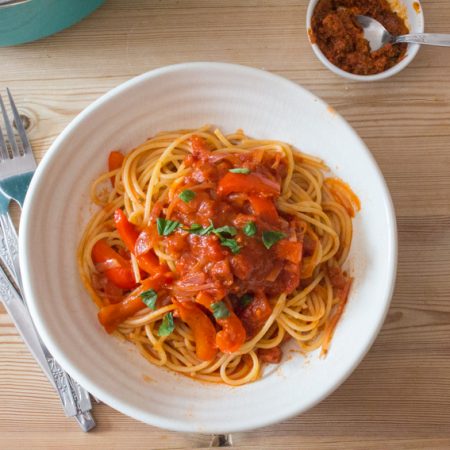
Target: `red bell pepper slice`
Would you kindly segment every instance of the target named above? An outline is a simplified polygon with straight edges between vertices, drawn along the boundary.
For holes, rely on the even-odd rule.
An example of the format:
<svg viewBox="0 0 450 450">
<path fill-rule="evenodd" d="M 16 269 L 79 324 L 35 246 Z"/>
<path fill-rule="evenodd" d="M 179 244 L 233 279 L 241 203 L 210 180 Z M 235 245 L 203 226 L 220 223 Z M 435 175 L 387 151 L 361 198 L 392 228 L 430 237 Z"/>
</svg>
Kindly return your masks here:
<svg viewBox="0 0 450 450">
<path fill-rule="evenodd" d="M 160 273 L 144 280 L 141 285 L 132 292 L 123 300 L 119 303 L 108 305 L 101 308 L 98 314 L 98 319 L 108 333 L 111 333 L 124 321 L 135 314 L 146 306 L 142 301 L 141 294 L 145 291 L 151 289 L 158 291 L 168 283 L 171 279 L 169 274 Z"/>
<path fill-rule="evenodd" d="M 300 264 L 302 258 L 302 254 L 303 248 L 302 242 L 292 242 L 285 239 L 281 239 L 275 246 L 275 253 L 278 258 L 287 260 L 295 264 Z"/>
<path fill-rule="evenodd" d="M 139 232 L 133 224 L 129 222 L 125 214 L 121 209 L 117 209 L 114 214 L 114 221 L 121 238 L 130 252 L 134 255 L 140 268 L 151 275 L 167 271 L 167 266 L 159 264 L 159 260 L 153 250 L 150 249 L 146 254 L 136 254 L 135 247 L 139 236 Z"/>
<path fill-rule="evenodd" d="M 108 244 L 104 239 L 97 241 L 92 250 L 92 258 L 95 263 L 104 263 L 108 261 L 116 261 L 119 267 L 113 267 L 105 271 L 105 274 L 108 279 L 118 287 L 124 289 L 132 289 L 137 285 L 130 261 L 128 261 L 124 258 L 112 248 Z"/>
<path fill-rule="evenodd" d="M 254 215 L 258 217 L 262 220 L 271 224 L 276 225 L 279 223 L 279 216 L 276 207 L 272 198 L 259 196 L 260 195 L 250 195 L 249 198 L 250 204 L 253 211 Z"/>
<path fill-rule="evenodd" d="M 216 344 L 223 353 L 233 353 L 239 350 L 241 346 L 245 343 L 246 337 L 246 331 L 241 321 L 232 310 L 226 319 L 216 319 L 218 323 L 223 329 L 216 334 Z"/>
<path fill-rule="evenodd" d="M 199 359 L 205 361 L 210 361 L 217 355 L 216 334 L 215 327 L 207 315 L 202 311 L 200 307 L 191 302 L 185 302 L 183 303 L 174 301 L 175 304 L 182 320 L 187 323 L 193 333 L 196 346 L 196 354 Z"/>
<path fill-rule="evenodd" d="M 244 174 L 228 172 L 219 182 L 217 191 L 219 195 L 225 196 L 233 192 L 271 196 L 280 196 L 280 184 L 258 173 L 254 173 Z"/>
</svg>

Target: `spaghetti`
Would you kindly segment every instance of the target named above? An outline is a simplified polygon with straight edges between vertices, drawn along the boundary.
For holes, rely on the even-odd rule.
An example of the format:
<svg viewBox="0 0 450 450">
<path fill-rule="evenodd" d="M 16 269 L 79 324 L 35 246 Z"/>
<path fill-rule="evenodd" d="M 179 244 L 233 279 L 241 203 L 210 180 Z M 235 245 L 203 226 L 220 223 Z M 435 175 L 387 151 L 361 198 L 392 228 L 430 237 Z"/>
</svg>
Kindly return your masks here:
<svg viewBox="0 0 450 450">
<path fill-rule="evenodd" d="M 125 155 L 114 150 L 109 156 L 109 170 L 94 181 L 91 190 L 92 201 L 100 207 L 86 227 L 78 249 L 78 265 L 83 283 L 99 309 L 99 320 L 108 333 L 115 333 L 134 343 L 144 357 L 152 363 L 201 380 L 239 385 L 257 380 L 264 363 L 278 363 L 282 356 L 282 343 L 292 337 L 304 353 L 321 347 L 324 355 L 328 350 L 333 332 L 346 304 L 352 280 L 342 269 L 350 248 L 352 237 L 352 219 L 359 208 L 359 201 L 347 184 L 336 178 L 325 178 L 327 167 L 317 158 L 295 151 L 284 142 L 250 139 L 241 130 L 227 136 L 206 126 L 196 130 L 181 130 L 160 133 Z"/>
</svg>

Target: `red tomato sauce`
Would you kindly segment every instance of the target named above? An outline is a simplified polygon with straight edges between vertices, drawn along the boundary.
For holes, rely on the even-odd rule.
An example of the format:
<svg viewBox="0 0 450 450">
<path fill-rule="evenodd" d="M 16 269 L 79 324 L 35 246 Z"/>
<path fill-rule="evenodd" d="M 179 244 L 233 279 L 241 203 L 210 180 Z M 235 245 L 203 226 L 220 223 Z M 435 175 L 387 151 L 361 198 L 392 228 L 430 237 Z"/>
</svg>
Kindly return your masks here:
<svg viewBox="0 0 450 450">
<path fill-rule="evenodd" d="M 393 35 L 407 34 L 409 31 L 403 19 L 398 16 L 391 8 L 387 0 L 319 0 L 313 14 L 311 25 L 313 38 L 311 41 L 316 43 L 329 61 L 343 70 L 357 75 L 370 75 L 380 73 L 394 66 L 406 55 L 407 44 L 387 44 L 376 51 L 371 51 L 368 41 L 364 37 L 362 29 L 354 17 L 358 15 L 364 15 L 372 17 L 377 20 Z"/>
<path fill-rule="evenodd" d="M 278 211 L 276 207 L 276 200 L 280 194 L 282 181 L 287 172 L 286 162 L 282 155 L 261 152 L 225 154 L 211 153 L 203 141 L 193 139 L 193 153 L 186 158 L 185 163 L 193 172 L 185 179 L 175 195 L 168 219 L 178 221 L 183 224 L 183 228 L 179 228 L 169 236 L 161 238 L 161 243 L 165 250 L 176 262 L 176 278 L 173 291 L 179 301 L 195 301 L 206 307 L 224 299 L 242 321 L 249 337 L 256 334 L 270 315 L 272 309 L 267 299 L 291 292 L 299 285 L 304 225 L 298 219 Z M 235 253 L 221 243 L 221 237 L 213 233 L 201 237 L 186 230 L 196 224 L 205 228 L 213 224 L 215 229 L 226 226 L 232 226 L 236 231 L 235 236 L 226 236 L 235 240 L 240 249 Z M 282 238 L 267 249 L 261 236 L 266 231 L 282 233 Z M 186 203 L 178 195 L 187 189 L 195 193 L 195 197 Z M 250 222 L 256 226 L 255 234 L 250 236 L 243 231 Z M 250 305 L 244 306 L 239 299 L 249 293 L 253 299 Z M 231 169 L 245 169 L 249 173 L 232 173 Z"/>
<path fill-rule="evenodd" d="M 212 360 L 218 350 L 231 354 L 260 331 L 271 315 L 275 301 L 280 294 L 293 292 L 300 284 L 301 265 L 306 224 L 299 219 L 278 210 L 276 203 L 282 191 L 282 182 L 287 174 L 287 163 L 283 153 L 270 153 L 258 150 L 245 153 L 229 153 L 211 152 L 203 139 L 194 135 L 191 139 L 191 151 L 183 162 L 190 170 L 188 175 L 172 188 L 169 199 L 165 197 L 154 205 L 150 225 L 140 231 L 130 222 L 121 208 L 114 212 L 114 224 L 128 251 L 122 255 L 103 240 L 97 242 L 93 250 L 93 260 L 103 271 L 103 275 L 118 288 L 108 290 L 108 302 L 99 312 L 99 320 L 110 333 L 124 320 L 145 307 L 141 296 L 151 289 L 157 292 L 157 307 L 173 303 L 176 307 L 175 316 L 189 325 L 195 338 L 197 356 L 202 360 Z M 134 254 L 141 273 L 142 284 L 136 286 L 129 255 Z M 263 355 L 266 362 L 280 361 L 281 350 L 276 349 Z M 175 263 L 175 268 L 158 259 L 154 250 L 156 246 Z M 315 243 L 305 240 L 305 255 L 314 250 Z M 104 282 L 98 283 L 106 293 Z"/>
</svg>

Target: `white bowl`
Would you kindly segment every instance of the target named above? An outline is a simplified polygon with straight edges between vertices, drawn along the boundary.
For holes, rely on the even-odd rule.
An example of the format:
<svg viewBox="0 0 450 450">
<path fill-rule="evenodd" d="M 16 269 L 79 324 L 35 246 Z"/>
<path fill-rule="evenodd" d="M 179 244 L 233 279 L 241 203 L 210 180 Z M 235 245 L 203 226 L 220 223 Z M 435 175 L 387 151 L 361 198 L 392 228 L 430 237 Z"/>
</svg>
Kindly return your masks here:
<svg viewBox="0 0 450 450">
<path fill-rule="evenodd" d="M 25 291 L 35 323 L 45 343 L 65 370 L 101 400 L 125 414 L 152 425 L 179 431 L 219 433 L 242 431 L 274 423 L 307 410 L 331 393 L 348 377 L 371 346 L 381 326 L 388 308 L 394 284 L 397 252 L 395 218 L 390 196 L 382 176 L 370 152 L 349 125 L 323 102 L 298 85 L 273 74 L 247 67 L 216 63 L 189 63 L 157 69 L 126 82 L 97 100 L 72 121 L 51 146 L 33 178 L 25 203 L 20 230 L 20 255 Z M 76 266 L 76 247 L 90 211 L 88 191 L 90 183 L 105 169 L 108 154 L 111 149 L 129 150 L 157 131 L 200 126 L 205 123 L 214 123 L 228 133 L 242 127 L 249 135 L 284 140 L 307 152 L 325 159 L 335 173 L 351 184 L 363 204 L 355 221 L 354 239 L 348 266 L 356 279 L 344 316 L 338 326 L 327 358 L 320 359 L 317 352 L 306 358 L 288 351 L 281 365 L 268 367 L 261 380 L 239 388 L 201 383 L 154 366 L 143 359 L 132 345 L 107 335 L 97 321 L 96 308 L 81 284 Z"/>
<path fill-rule="evenodd" d="M 358 81 L 376 81 L 388 78 L 398 73 L 410 64 L 415 57 L 421 46 L 417 44 L 408 44 L 406 55 L 399 63 L 389 69 L 378 74 L 370 75 L 359 75 L 348 72 L 341 69 L 329 61 L 322 52 L 317 44 L 311 41 L 311 20 L 316 6 L 319 0 L 310 0 L 307 11 L 306 24 L 307 34 L 313 50 L 318 59 L 329 69 L 336 74 L 348 79 Z M 387 0 L 392 4 L 399 4 L 406 9 L 407 17 L 407 24 L 411 33 L 424 33 L 424 19 L 423 10 L 419 0 Z M 415 2 L 419 7 L 414 7 Z"/>
</svg>

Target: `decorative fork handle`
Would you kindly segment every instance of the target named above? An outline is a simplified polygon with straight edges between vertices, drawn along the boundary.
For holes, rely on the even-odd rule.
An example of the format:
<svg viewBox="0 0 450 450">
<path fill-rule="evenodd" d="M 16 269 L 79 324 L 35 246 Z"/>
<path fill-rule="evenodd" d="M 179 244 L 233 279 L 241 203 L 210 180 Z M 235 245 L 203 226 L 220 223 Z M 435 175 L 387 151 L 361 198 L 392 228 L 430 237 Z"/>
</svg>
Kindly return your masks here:
<svg viewBox="0 0 450 450">
<path fill-rule="evenodd" d="M 36 331 L 24 299 L 20 296 L 4 272 L 0 269 L 0 295 L 4 300 L 5 308 L 34 357 L 58 393 L 66 415 L 70 417 L 75 417 L 83 431 L 88 431 L 95 426 L 95 422 L 90 412 L 92 405 L 88 393 L 63 370 L 44 345 Z M 12 274 L 16 276 L 15 280 L 21 290 L 22 284 L 20 277 L 20 268 L 18 264 L 18 256 L 17 235 L 9 214 L 0 214 L 0 222 L 3 233 L 0 240 L 0 257 Z"/>
<path fill-rule="evenodd" d="M 5 220 L 4 215 L 0 212 L 0 257 L 4 264 L 12 274 L 14 276 L 15 276 L 15 272 L 13 263 L 10 252 L 9 253 L 9 248 L 6 242 L 7 239 L 5 235 L 5 230 L 10 227 L 14 227 L 12 220 L 9 214 L 7 214 L 7 219 L 10 223 L 5 226 L 3 224 Z"/>
<path fill-rule="evenodd" d="M 16 231 L 10 215 L 9 213 L 4 214 L 0 213 L 0 226 L 3 231 L 3 237 L 2 248 L 0 249 L 0 253 L 16 283 L 20 290 L 22 290 L 22 282 L 20 270 L 18 246 L 18 240 Z"/>
<path fill-rule="evenodd" d="M 24 341 L 44 372 L 52 383 L 56 388 L 64 407 L 67 416 L 75 416 L 77 413 L 77 408 L 73 401 L 70 390 L 64 387 L 62 380 L 63 371 L 41 344 L 40 339 L 34 327 L 29 311 L 2 269 L 0 271 L 0 295 L 7 311 Z"/>
<path fill-rule="evenodd" d="M 26 344 L 44 372 L 50 380 L 55 387 L 55 383 L 44 353 L 41 347 L 39 339 L 30 315 L 25 305 L 3 270 L 0 267 L 0 296 L 7 311 Z"/>
</svg>

